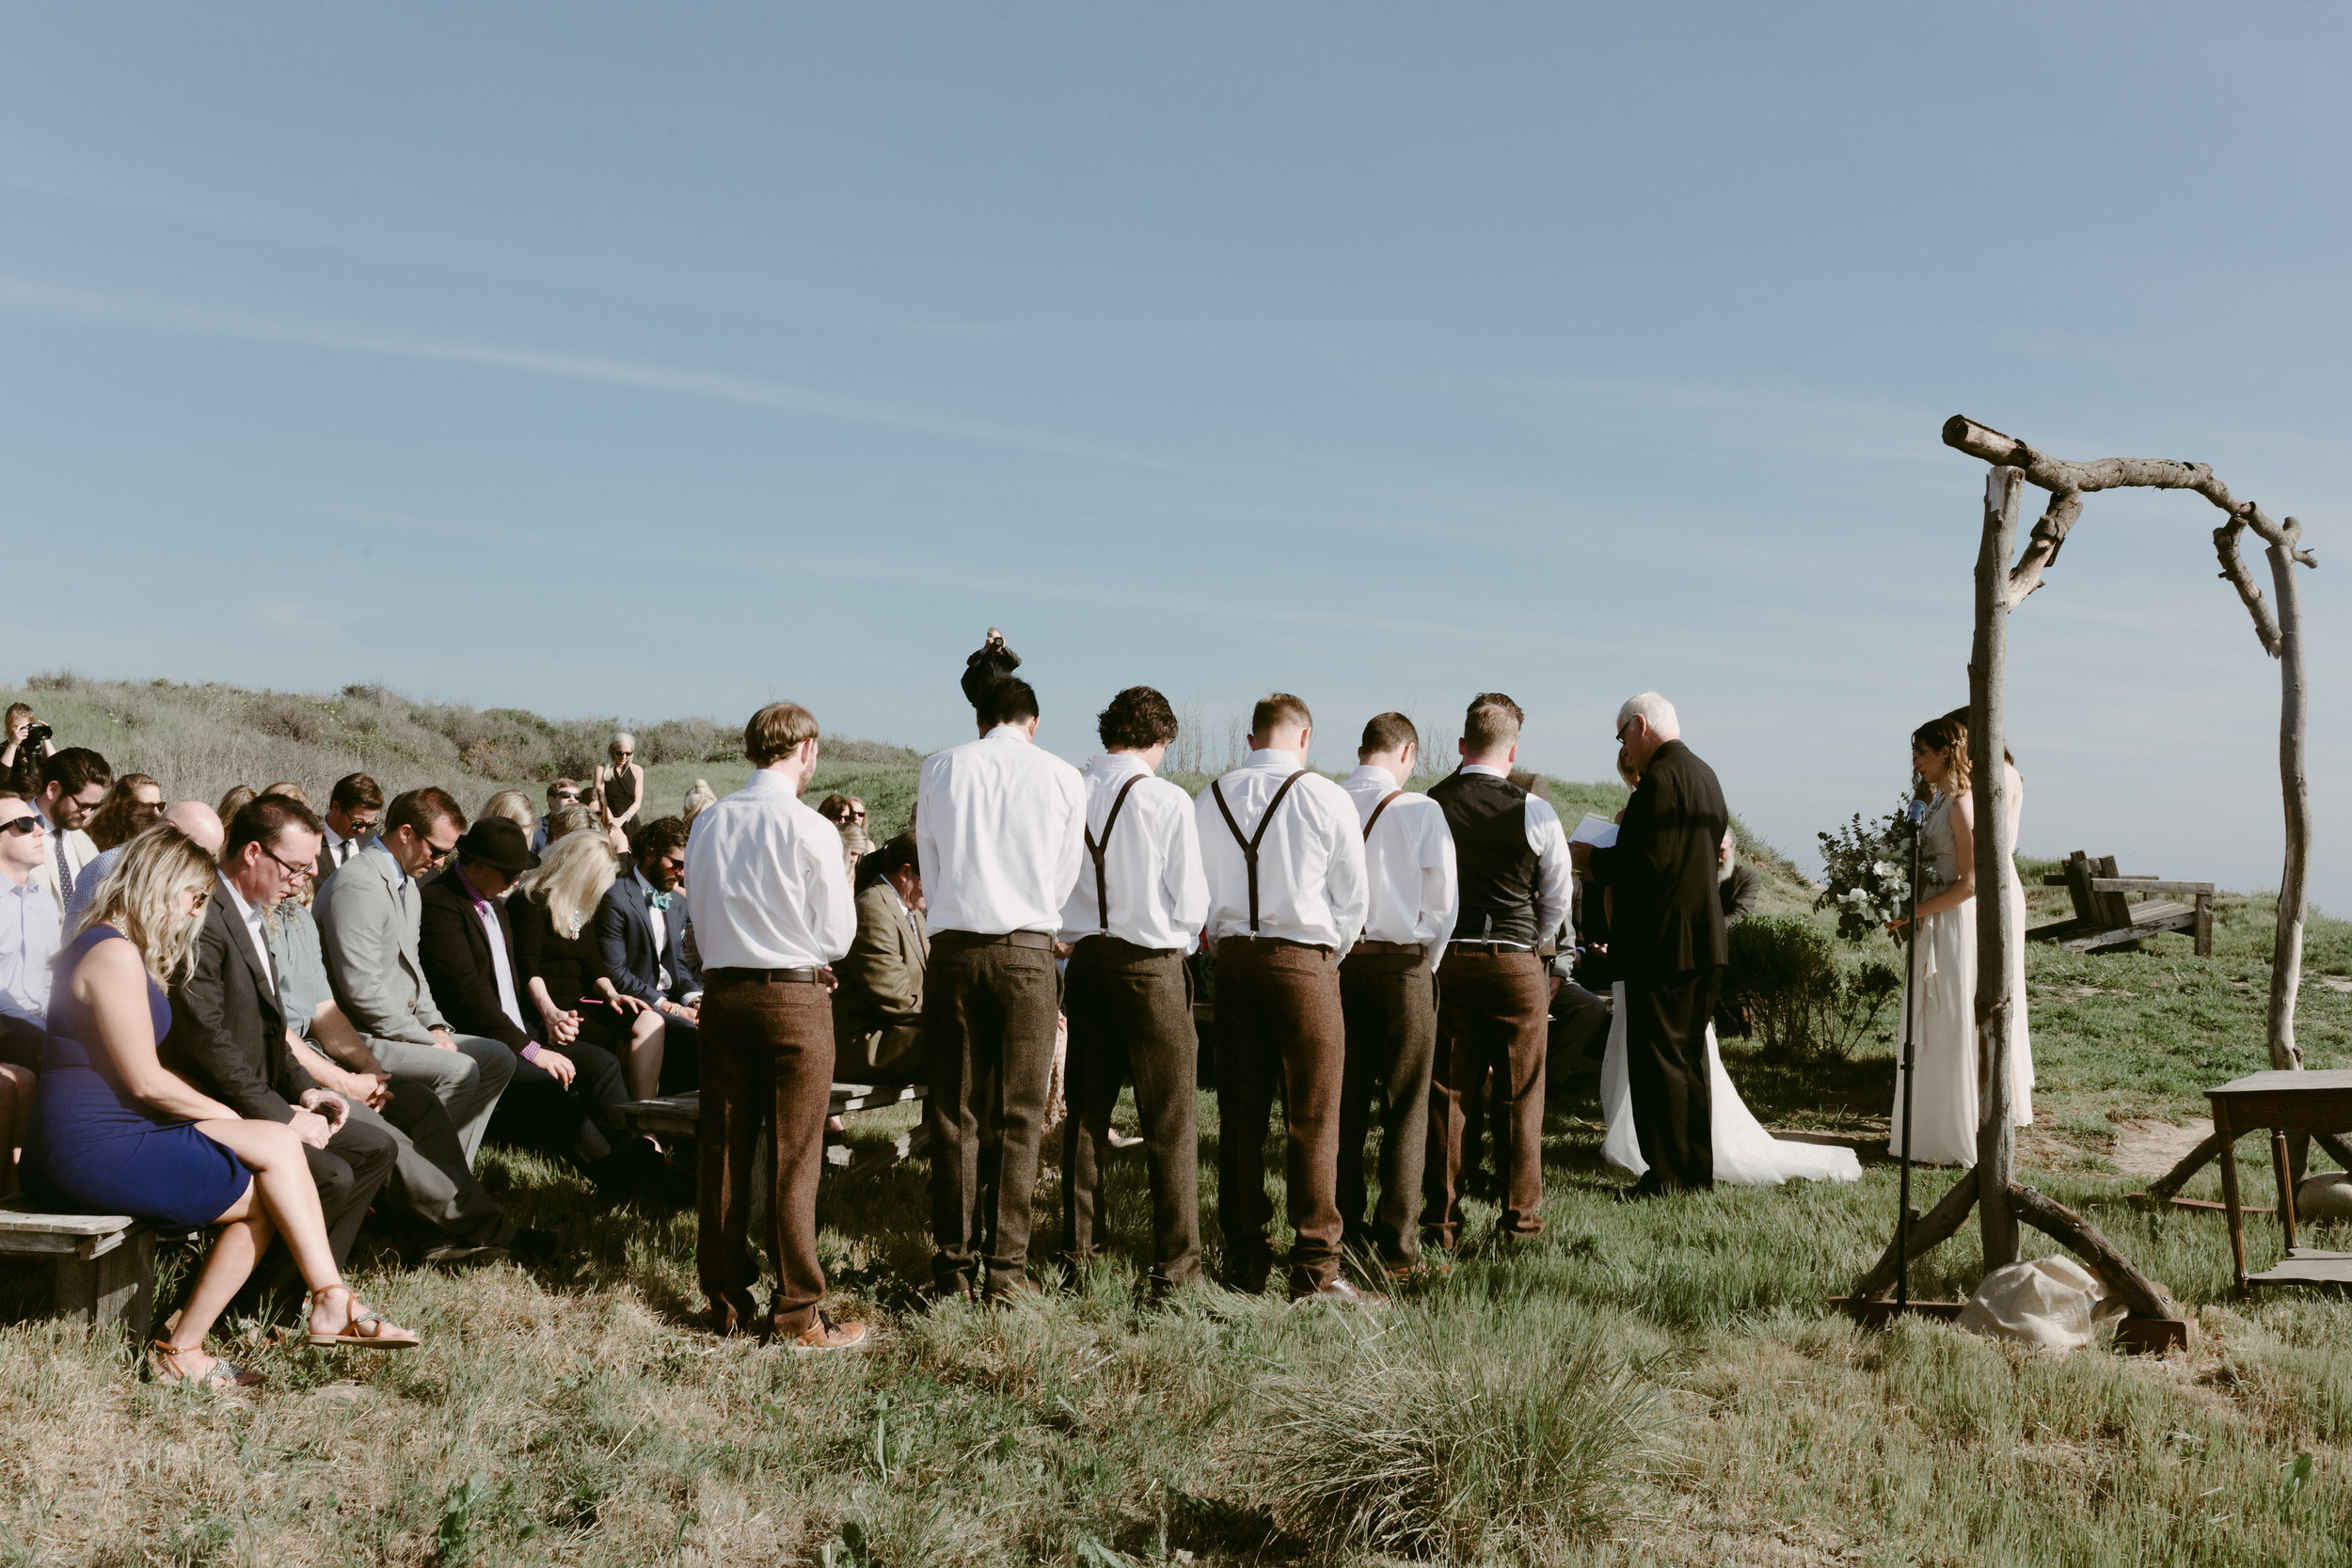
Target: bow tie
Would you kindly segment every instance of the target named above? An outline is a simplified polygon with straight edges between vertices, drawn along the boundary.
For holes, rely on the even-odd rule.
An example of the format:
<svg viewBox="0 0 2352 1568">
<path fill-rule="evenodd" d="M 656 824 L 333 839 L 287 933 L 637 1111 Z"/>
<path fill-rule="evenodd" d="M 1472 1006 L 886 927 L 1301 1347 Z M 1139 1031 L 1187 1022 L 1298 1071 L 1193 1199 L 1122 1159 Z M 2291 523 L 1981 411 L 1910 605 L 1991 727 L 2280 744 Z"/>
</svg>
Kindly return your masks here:
<svg viewBox="0 0 2352 1568">
<path fill-rule="evenodd" d="M 666 911 L 671 906 L 672 895 L 664 892 L 649 892 L 647 898 L 648 906 L 656 911 Z"/>
</svg>

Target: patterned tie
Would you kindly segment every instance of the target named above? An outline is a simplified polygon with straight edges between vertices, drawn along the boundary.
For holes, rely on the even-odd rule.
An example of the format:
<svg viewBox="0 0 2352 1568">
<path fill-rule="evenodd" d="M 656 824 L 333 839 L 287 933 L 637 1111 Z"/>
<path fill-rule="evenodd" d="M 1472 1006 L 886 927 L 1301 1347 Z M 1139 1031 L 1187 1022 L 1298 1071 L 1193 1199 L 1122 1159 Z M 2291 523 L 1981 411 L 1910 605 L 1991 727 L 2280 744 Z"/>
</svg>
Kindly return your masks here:
<svg viewBox="0 0 2352 1568">
<path fill-rule="evenodd" d="M 70 906 L 73 895 L 75 879 L 67 861 L 63 831 L 53 829 L 52 837 L 57 870 L 57 877 L 61 899 Z"/>
</svg>

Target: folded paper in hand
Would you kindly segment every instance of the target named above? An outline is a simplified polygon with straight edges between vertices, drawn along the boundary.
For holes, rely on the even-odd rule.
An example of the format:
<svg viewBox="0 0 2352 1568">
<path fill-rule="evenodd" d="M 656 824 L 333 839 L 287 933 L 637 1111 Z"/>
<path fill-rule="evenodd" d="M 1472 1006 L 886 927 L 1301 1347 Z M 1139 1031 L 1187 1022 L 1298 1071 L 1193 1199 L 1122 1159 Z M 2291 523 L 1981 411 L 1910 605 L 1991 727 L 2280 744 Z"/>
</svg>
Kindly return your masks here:
<svg viewBox="0 0 2352 1568">
<path fill-rule="evenodd" d="M 1568 841 L 1573 844 L 1586 844 L 1598 847 L 1608 847 L 1615 845 L 1619 830 L 1616 824 L 1596 815 L 1586 814 Z"/>
</svg>

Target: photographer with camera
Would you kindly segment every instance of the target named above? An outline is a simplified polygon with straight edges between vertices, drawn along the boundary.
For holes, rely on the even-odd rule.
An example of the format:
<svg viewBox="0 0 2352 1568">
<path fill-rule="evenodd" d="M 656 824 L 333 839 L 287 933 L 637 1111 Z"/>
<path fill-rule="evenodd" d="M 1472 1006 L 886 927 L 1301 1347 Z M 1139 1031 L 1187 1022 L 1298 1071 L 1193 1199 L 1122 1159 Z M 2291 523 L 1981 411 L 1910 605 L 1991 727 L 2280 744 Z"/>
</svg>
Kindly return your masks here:
<svg viewBox="0 0 2352 1568">
<path fill-rule="evenodd" d="M 5 745 L 0 747 L 0 789 L 31 798 L 40 788 L 42 762 L 56 751 L 51 726 L 38 720 L 29 705 L 20 702 L 9 705 L 5 715 Z"/>
</svg>

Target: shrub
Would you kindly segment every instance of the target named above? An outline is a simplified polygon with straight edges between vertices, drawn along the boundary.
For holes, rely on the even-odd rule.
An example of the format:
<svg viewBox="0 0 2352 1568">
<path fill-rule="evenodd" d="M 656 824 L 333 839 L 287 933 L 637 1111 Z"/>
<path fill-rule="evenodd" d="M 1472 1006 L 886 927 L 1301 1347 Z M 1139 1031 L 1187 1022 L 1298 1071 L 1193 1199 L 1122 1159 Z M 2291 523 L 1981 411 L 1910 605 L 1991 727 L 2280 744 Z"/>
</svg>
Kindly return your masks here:
<svg viewBox="0 0 2352 1568">
<path fill-rule="evenodd" d="M 1764 1045 L 1811 1056 L 1843 1057 L 1873 1029 L 1882 1011 L 1900 995 L 1900 974 L 1882 959 L 1867 959 L 1849 971 L 1840 965 L 1832 940 L 1816 925 L 1801 916 L 1752 916 L 1732 928 L 1725 989 L 1727 1005 L 1746 1018 Z"/>
<path fill-rule="evenodd" d="M 1359 1334 L 1335 1366 L 1273 1373 L 1257 1384 L 1268 1403 L 1255 1439 L 1277 1494 L 1269 1498 L 1278 1525 L 1335 1557 L 1364 1553 L 1425 1556 L 1449 1560 L 1546 1561 L 1607 1518 L 1667 1416 L 1661 1392 L 1605 1351 L 1598 1327 L 1532 1337 L 1501 1355 L 1465 1355 L 1450 1320 L 1428 1314 L 1401 1314 Z"/>
</svg>

